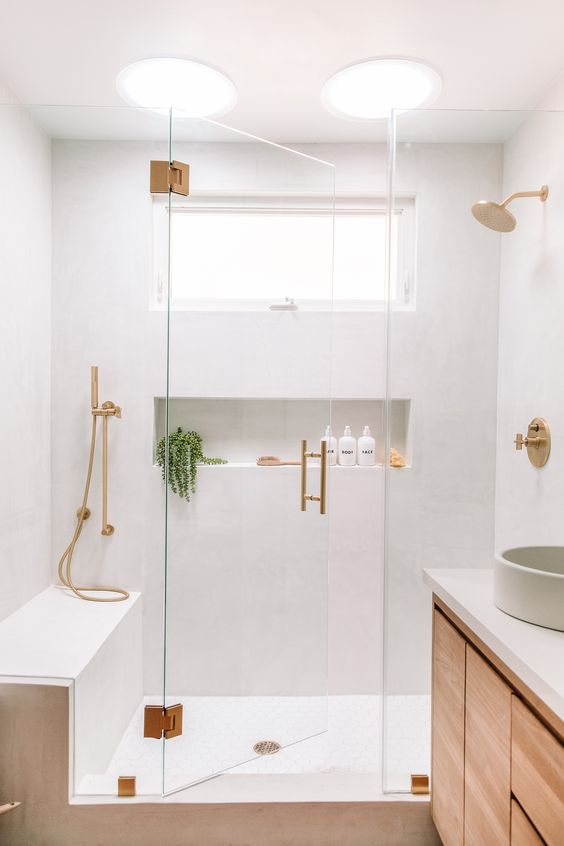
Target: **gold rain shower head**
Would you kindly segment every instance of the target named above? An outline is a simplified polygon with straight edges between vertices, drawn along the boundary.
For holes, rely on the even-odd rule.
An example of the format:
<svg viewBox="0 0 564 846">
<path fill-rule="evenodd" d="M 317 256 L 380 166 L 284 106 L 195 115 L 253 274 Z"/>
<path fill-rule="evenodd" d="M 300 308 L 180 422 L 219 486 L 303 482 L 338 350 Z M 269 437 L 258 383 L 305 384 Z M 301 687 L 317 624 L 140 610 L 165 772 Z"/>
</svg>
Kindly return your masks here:
<svg viewBox="0 0 564 846">
<path fill-rule="evenodd" d="M 539 191 L 517 192 L 512 194 L 499 204 L 492 201 L 482 200 L 476 203 L 472 207 L 472 214 L 478 222 L 487 227 L 498 232 L 509 232 L 514 230 L 517 224 L 516 217 L 506 208 L 515 198 L 532 197 L 538 197 L 542 203 L 546 201 L 549 192 L 548 185 L 543 185 Z"/>
</svg>

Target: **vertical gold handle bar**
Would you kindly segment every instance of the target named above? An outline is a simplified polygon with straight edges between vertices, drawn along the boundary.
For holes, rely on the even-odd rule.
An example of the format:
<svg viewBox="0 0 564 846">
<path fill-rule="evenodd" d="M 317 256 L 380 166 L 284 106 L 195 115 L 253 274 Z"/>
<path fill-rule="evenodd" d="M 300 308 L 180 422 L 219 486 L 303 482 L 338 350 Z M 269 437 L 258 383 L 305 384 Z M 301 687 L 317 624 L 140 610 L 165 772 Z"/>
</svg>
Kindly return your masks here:
<svg viewBox="0 0 564 846">
<path fill-rule="evenodd" d="M 108 418 L 105 414 L 102 418 L 102 526 L 101 533 L 105 535 L 109 534 L 108 529 L 107 510 L 108 512 L 108 423 Z"/>
<path fill-rule="evenodd" d="M 326 494 L 327 472 L 327 441 L 325 440 L 321 442 L 321 457 L 320 480 L 320 515 L 326 515 Z"/>
<path fill-rule="evenodd" d="M 306 511 L 306 500 L 307 478 L 307 441 L 302 439 L 301 446 L 301 484 L 300 505 L 302 513 Z"/>
<path fill-rule="evenodd" d="M 91 366 L 91 408 L 96 409 L 98 405 L 98 366 Z"/>
<path fill-rule="evenodd" d="M 301 446 L 301 481 L 300 504 L 301 511 L 306 511 L 307 501 L 319 502 L 321 515 L 326 515 L 326 494 L 327 472 L 327 442 L 322 440 L 321 447 L 321 452 L 311 452 L 307 450 L 307 441 L 302 439 Z M 321 458 L 320 477 L 320 491 L 319 495 L 307 495 L 307 462 L 308 458 Z"/>
<path fill-rule="evenodd" d="M 113 525 L 109 524 L 107 519 L 108 503 L 108 415 L 103 413 L 102 420 L 102 525 L 101 534 L 105 536 L 109 536 L 113 534 L 115 530 Z"/>
</svg>

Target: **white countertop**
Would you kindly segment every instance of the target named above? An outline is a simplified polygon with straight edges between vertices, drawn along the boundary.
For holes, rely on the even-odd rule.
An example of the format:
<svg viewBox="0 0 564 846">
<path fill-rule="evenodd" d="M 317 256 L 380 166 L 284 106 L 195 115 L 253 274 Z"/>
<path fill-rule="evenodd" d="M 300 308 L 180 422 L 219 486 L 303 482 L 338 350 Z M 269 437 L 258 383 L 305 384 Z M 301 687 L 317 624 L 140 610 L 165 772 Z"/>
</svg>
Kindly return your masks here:
<svg viewBox="0 0 564 846">
<path fill-rule="evenodd" d="M 424 581 L 433 591 L 526 685 L 560 717 L 564 720 L 564 633 L 529 624 L 505 614 L 493 604 L 493 569 L 426 569 L 423 575 Z"/>
<path fill-rule="evenodd" d="M 76 679 L 91 660 L 111 633 L 140 598 L 141 593 L 131 593 L 129 600 L 104 603 L 83 601 L 77 598 L 66 588 L 51 586 L 35 597 L 0 623 L 0 676 L 18 677 L 22 680 L 44 679 L 54 683 L 58 679 Z"/>
</svg>

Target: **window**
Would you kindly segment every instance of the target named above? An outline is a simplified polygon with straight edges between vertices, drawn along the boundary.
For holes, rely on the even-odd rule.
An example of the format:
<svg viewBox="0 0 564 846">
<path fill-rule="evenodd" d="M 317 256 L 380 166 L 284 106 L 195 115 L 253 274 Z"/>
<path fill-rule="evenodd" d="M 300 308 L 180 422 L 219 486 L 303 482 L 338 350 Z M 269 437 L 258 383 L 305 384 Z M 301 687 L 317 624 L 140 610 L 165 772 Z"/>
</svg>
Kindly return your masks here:
<svg viewBox="0 0 564 846">
<path fill-rule="evenodd" d="M 338 310 L 384 309 L 386 297 L 386 212 L 384 202 L 364 199 L 339 200 L 335 210 L 317 207 L 313 200 L 305 198 L 281 200 L 275 198 L 204 200 L 197 198 L 192 205 L 174 205 L 171 211 L 171 290 L 174 309 L 262 309 L 291 300 L 301 309 L 318 310 L 332 306 Z M 414 200 L 405 200 L 393 215 L 391 269 L 391 299 L 395 308 L 414 308 L 413 266 L 414 262 Z M 155 221 L 156 307 L 162 304 L 166 291 L 168 206 L 156 200 L 154 208 Z"/>
</svg>

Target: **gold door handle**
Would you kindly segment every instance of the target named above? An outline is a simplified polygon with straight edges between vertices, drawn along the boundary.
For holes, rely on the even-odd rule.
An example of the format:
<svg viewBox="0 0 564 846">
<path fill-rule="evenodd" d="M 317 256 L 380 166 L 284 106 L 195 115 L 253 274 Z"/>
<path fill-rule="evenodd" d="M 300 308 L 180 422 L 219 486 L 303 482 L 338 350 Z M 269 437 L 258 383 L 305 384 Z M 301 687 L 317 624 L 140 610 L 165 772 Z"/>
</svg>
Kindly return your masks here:
<svg viewBox="0 0 564 846">
<path fill-rule="evenodd" d="M 306 439 L 301 441 L 301 486 L 300 503 L 301 511 L 306 512 L 307 501 L 319 502 L 321 515 L 326 515 L 326 494 L 327 472 L 327 441 L 321 441 L 321 452 L 308 452 Z M 320 475 L 320 491 L 319 495 L 307 495 L 307 462 L 308 458 L 321 458 Z"/>
</svg>

